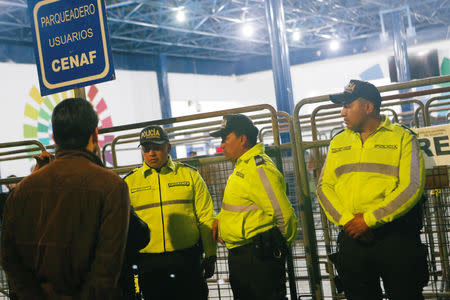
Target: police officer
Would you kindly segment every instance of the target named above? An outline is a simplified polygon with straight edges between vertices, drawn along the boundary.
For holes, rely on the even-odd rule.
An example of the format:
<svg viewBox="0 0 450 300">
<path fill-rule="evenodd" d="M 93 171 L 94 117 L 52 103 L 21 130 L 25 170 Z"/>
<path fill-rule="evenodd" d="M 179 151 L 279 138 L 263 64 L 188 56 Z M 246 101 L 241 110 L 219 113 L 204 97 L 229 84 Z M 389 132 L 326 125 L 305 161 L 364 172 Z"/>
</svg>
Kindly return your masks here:
<svg viewBox="0 0 450 300">
<path fill-rule="evenodd" d="M 225 115 L 220 130 L 211 133 L 211 136 L 222 138 L 221 147 L 227 159 L 235 162 L 234 171 L 228 179 L 224 194 L 221 210 L 213 230 L 216 239 L 220 236 L 229 251 L 228 263 L 229 267 L 231 288 L 235 299 L 245 300 L 250 299 L 263 299 L 278 300 L 285 299 L 286 292 L 285 279 L 285 268 L 286 246 L 296 237 L 298 221 L 293 209 L 286 195 L 286 184 L 283 176 L 269 157 L 264 153 L 264 145 L 256 142 L 258 130 L 249 118 L 241 114 Z"/>
<path fill-rule="evenodd" d="M 423 299 L 422 290 L 428 279 L 426 259 L 426 247 L 420 242 L 421 215 L 420 202 L 424 184 L 424 164 L 415 134 L 408 129 L 398 124 L 391 124 L 388 118 L 380 115 L 381 96 L 376 87 L 370 83 L 352 79 L 342 94 L 337 94 L 330 97 L 333 102 L 343 106 L 341 114 L 347 127 L 333 138 L 330 144 L 327 158 L 318 183 L 317 192 L 322 208 L 330 221 L 342 228 L 338 238 L 338 251 L 335 264 L 342 281 L 345 294 L 348 299 L 382 299 L 380 284 L 380 276 L 383 281 L 385 291 L 389 299 Z"/>
<path fill-rule="evenodd" d="M 150 242 L 141 252 L 138 259 L 139 273 L 139 285 L 143 292 L 144 299 L 206 299 L 208 293 L 205 279 L 211 277 L 214 272 L 216 257 L 216 247 L 212 237 L 212 226 L 214 219 L 212 199 L 204 182 L 197 170 L 190 166 L 172 161 L 169 154 L 171 147 L 168 136 L 165 130 L 159 126 L 149 126 L 141 131 L 140 138 L 140 147 L 145 162 L 141 167 L 134 170 L 125 178 L 129 188 L 131 202 L 140 218 L 148 224 L 152 235 Z M 201 261 L 202 249 L 206 257 Z"/>
</svg>

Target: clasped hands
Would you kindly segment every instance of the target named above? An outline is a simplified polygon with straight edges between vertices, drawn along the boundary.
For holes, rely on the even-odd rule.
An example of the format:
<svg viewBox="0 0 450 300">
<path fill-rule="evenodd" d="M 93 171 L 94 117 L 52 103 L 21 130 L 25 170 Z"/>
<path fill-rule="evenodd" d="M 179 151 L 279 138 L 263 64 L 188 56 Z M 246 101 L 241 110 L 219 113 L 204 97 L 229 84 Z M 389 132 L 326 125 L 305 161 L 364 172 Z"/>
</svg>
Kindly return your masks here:
<svg viewBox="0 0 450 300">
<path fill-rule="evenodd" d="M 355 239 L 358 239 L 365 242 L 369 242 L 373 240 L 374 236 L 373 232 L 370 229 L 367 225 L 363 217 L 363 213 L 359 213 L 353 216 L 355 217 L 344 225 L 344 231 L 351 237 Z"/>
</svg>

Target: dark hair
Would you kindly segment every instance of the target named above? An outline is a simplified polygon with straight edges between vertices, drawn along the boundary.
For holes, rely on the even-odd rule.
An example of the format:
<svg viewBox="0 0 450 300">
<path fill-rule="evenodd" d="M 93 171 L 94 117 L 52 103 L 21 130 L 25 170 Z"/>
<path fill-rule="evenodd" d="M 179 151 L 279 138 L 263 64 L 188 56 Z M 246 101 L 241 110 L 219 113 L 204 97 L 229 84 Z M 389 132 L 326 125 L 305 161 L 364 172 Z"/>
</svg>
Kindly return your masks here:
<svg viewBox="0 0 450 300">
<path fill-rule="evenodd" d="M 254 128 L 246 128 L 236 129 L 232 131 L 236 134 L 236 136 L 246 135 L 247 139 L 247 144 L 245 145 L 249 148 L 251 148 L 256 145 L 257 141 L 258 130 L 255 126 Z"/>
<path fill-rule="evenodd" d="M 380 108 L 381 104 L 379 103 L 374 103 L 374 102 L 364 98 L 360 98 L 364 100 L 364 103 L 372 103 L 374 107 L 374 112 L 377 114 L 379 114 L 381 110 L 381 106 Z"/>
<path fill-rule="evenodd" d="M 55 142 L 59 149 L 69 150 L 70 149 L 82 149 L 87 146 L 90 137 L 97 127 L 98 123 L 98 117 L 91 104 L 87 100 L 80 98 L 70 98 L 61 102 L 54 108 L 52 116 L 52 125 Z"/>
</svg>

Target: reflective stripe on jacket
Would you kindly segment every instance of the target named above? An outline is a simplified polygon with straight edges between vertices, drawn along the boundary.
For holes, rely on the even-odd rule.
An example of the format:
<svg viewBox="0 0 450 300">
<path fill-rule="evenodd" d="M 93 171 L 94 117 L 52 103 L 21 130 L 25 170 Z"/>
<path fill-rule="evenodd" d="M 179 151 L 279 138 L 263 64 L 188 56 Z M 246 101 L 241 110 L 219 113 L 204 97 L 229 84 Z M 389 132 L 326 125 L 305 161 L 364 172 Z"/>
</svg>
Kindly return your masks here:
<svg viewBox="0 0 450 300">
<path fill-rule="evenodd" d="M 318 182 L 317 193 L 320 202 L 329 220 L 342 227 L 355 216 L 353 215 L 362 212 L 366 223 L 369 227 L 376 227 L 400 217 L 410 210 L 420 199 L 424 185 L 424 162 L 414 133 L 398 124 L 391 124 L 387 117 L 376 131 L 369 136 L 363 144 L 359 133 L 346 129 L 335 137 L 330 144 L 327 158 Z"/>
<path fill-rule="evenodd" d="M 194 246 L 201 239 L 206 257 L 216 255 L 216 246 L 212 239 L 212 224 L 214 220 L 214 216 L 212 200 L 205 183 L 199 173 L 193 168 L 184 164 L 175 162 L 169 157 L 167 164 L 163 167 L 159 173 L 144 163 L 142 167 L 136 169 L 125 178 L 129 188 L 131 203 L 134 207 L 136 214 L 149 226 L 151 234 L 150 243 L 140 252 L 149 253 L 159 253 L 185 249 Z"/>
<path fill-rule="evenodd" d="M 221 211 L 218 216 L 219 222 L 219 234 L 229 249 L 249 243 L 253 236 L 277 226 L 289 242 L 296 238 L 298 221 L 291 204 L 286 195 L 286 184 L 283 176 L 272 161 L 264 152 L 264 145 L 259 143 L 242 155 L 237 161 L 233 172 L 228 179 L 224 194 Z"/>
</svg>

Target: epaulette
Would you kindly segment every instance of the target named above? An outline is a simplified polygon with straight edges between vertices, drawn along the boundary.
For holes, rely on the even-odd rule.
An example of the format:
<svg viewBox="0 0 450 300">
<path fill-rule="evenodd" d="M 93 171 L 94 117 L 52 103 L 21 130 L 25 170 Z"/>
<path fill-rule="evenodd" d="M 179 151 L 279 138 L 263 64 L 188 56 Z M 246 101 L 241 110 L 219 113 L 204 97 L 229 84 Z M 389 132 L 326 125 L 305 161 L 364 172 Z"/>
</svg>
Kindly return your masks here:
<svg viewBox="0 0 450 300">
<path fill-rule="evenodd" d="M 345 128 L 342 129 L 333 135 L 331 138 L 332 139 L 341 133 L 345 131 Z"/>
<path fill-rule="evenodd" d="M 258 155 L 257 155 L 255 156 L 254 157 L 254 158 L 256 166 L 264 165 L 265 163 L 265 162 L 262 156 Z"/>
<path fill-rule="evenodd" d="M 197 171 L 199 170 L 195 167 L 186 163 L 182 162 L 180 162 L 183 166 L 193 169 L 193 170 Z"/>
<path fill-rule="evenodd" d="M 137 171 L 139 168 L 136 168 L 132 170 L 123 177 L 124 181 L 125 179 L 125 178 Z"/>
<path fill-rule="evenodd" d="M 398 123 L 395 125 L 400 125 L 402 128 L 406 130 L 410 133 L 415 136 L 417 136 L 417 133 L 412 130 L 412 129 L 408 127 L 403 124 L 398 124 Z"/>
</svg>

